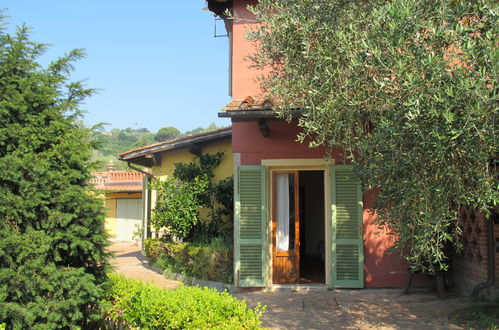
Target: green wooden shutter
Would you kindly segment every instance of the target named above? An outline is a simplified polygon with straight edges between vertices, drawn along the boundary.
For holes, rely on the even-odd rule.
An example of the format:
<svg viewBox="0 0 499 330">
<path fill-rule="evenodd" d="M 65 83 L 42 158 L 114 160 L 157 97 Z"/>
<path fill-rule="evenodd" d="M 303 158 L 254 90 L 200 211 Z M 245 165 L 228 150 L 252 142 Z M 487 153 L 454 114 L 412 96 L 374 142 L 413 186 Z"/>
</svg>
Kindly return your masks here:
<svg viewBox="0 0 499 330">
<path fill-rule="evenodd" d="M 235 184 L 235 240 L 234 244 L 235 262 L 235 282 L 237 286 L 246 287 L 261 287 L 266 286 L 266 225 L 267 221 L 266 204 L 266 166 L 257 166 L 247 165 L 245 166 L 238 166 Z"/>
<path fill-rule="evenodd" d="M 356 288 L 363 288 L 364 283 L 363 264 L 364 266 L 363 246 L 362 223 L 362 211 L 363 211 L 361 186 L 358 180 L 353 174 L 353 166 L 349 165 L 330 166 L 332 203 L 332 259 L 333 287 Z"/>
</svg>

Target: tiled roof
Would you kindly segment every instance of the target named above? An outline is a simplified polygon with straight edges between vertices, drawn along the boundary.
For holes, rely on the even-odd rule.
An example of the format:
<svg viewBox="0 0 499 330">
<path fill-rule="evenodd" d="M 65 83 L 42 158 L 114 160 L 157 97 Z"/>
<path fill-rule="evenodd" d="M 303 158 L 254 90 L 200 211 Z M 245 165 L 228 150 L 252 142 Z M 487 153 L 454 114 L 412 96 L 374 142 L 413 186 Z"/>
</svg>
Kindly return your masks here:
<svg viewBox="0 0 499 330">
<path fill-rule="evenodd" d="M 276 110 L 281 106 L 277 100 L 270 98 L 259 98 L 251 96 L 247 96 L 246 98 L 237 100 L 238 99 L 233 100 L 223 108 L 221 109 L 222 111 L 218 113 L 218 118 L 255 119 L 274 119 L 279 118 Z M 302 115 L 302 109 L 295 109 L 293 110 L 288 110 L 287 113 L 296 119 Z"/>
<path fill-rule="evenodd" d="M 150 158 L 148 156 L 157 154 L 163 152 L 181 149 L 182 148 L 188 148 L 194 145 L 201 145 L 219 140 L 231 138 L 232 132 L 232 127 L 226 127 L 216 130 L 178 138 L 145 146 L 124 152 L 118 155 L 118 159 L 128 162 L 145 166 L 151 167 L 152 165 Z"/>
<path fill-rule="evenodd" d="M 93 177 L 89 182 L 94 185 L 96 189 L 101 190 L 115 191 L 138 192 L 142 192 L 143 182 L 143 178 L 144 174 L 139 172 L 133 171 L 109 171 L 105 172 L 96 172 L 92 173 Z"/>
<path fill-rule="evenodd" d="M 277 102 L 274 100 L 266 98 L 261 99 L 252 97 L 253 96 L 248 96 L 244 99 L 240 100 L 234 100 L 225 106 L 222 110 L 227 111 L 235 111 L 242 110 L 240 111 L 255 110 L 273 110 Z"/>
<path fill-rule="evenodd" d="M 164 141 L 134 149 L 121 153 L 117 156 L 121 157 L 133 153 L 140 151 L 151 149 L 158 147 L 172 145 L 176 143 L 193 141 L 199 138 L 217 134 L 218 133 L 227 132 L 231 132 L 231 127 L 227 127 L 216 130 L 187 136 Z"/>
</svg>

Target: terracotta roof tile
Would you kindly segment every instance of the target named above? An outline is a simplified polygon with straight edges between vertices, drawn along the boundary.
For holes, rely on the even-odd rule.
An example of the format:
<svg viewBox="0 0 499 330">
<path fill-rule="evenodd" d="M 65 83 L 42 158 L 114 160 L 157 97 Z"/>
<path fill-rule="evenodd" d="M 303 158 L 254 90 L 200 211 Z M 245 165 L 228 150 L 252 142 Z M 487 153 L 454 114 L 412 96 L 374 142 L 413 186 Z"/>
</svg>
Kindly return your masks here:
<svg viewBox="0 0 499 330">
<path fill-rule="evenodd" d="M 96 189 L 100 190 L 121 191 L 138 192 L 142 191 L 143 183 L 143 178 L 144 174 L 139 172 L 133 171 L 110 171 L 106 172 L 96 172 L 92 173 L 93 177 L 89 182 L 94 185 Z"/>
<path fill-rule="evenodd" d="M 222 109 L 223 111 L 252 110 L 272 110 L 278 104 L 275 100 L 268 98 L 256 98 L 252 96 L 248 96 L 244 99 L 240 100 L 233 100 Z"/>
</svg>

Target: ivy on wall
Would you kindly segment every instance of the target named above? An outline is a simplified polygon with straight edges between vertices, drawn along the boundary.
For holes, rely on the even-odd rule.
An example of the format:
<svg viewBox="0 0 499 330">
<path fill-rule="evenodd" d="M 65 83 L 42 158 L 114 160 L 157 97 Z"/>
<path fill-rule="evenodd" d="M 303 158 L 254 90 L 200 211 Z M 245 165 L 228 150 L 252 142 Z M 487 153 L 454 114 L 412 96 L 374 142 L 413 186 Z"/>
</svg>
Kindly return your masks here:
<svg viewBox="0 0 499 330">
<path fill-rule="evenodd" d="M 194 241 L 198 242 L 207 241 L 215 237 L 222 237 L 229 239 L 232 231 L 233 209 L 233 180 L 232 176 L 214 183 L 213 170 L 220 165 L 224 155 L 223 151 L 211 154 L 202 154 L 189 163 L 175 163 L 173 175 L 165 180 L 156 179 L 151 182 L 150 189 L 158 190 L 158 198 L 151 221 L 155 229 L 167 228 L 172 236 L 185 241 Z M 200 212 L 201 208 L 207 212 Z"/>
</svg>

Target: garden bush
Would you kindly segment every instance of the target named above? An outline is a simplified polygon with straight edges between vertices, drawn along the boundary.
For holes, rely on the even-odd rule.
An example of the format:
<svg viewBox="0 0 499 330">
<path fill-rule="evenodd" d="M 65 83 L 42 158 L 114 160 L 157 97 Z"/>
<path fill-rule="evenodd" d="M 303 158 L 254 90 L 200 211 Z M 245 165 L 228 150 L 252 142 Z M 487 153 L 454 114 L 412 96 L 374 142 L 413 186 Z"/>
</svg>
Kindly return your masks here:
<svg viewBox="0 0 499 330">
<path fill-rule="evenodd" d="M 146 255 L 152 264 L 161 269 L 179 273 L 201 279 L 230 283 L 232 282 L 233 254 L 232 249 L 221 239 L 217 238 L 212 240 L 209 244 L 193 243 L 186 242 L 182 243 L 177 243 L 165 241 L 161 239 L 152 239 L 146 240 L 145 245 Z"/>
<path fill-rule="evenodd" d="M 204 243 L 215 237 L 222 237 L 227 240 L 232 240 L 233 216 L 233 176 L 215 182 L 213 169 L 220 165 L 224 155 L 223 151 L 211 154 L 201 154 L 189 163 L 174 163 L 175 168 L 172 176 L 165 178 L 157 178 L 151 181 L 149 188 L 157 191 L 158 195 L 155 207 L 152 213 L 151 224 L 157 231 L 166 231 L 168 235 L 182 241 L 191 242 L 200 242 Z"/>
<path fill-rule="evenodd" d="M 69 81 L 74 62 L 84 55 L 81 50 L 74 50 L 44 67 L 38 62 L 47 49 L 45 45 L 31 41 L 29 28 L 21 25 L 14 34 L 9 34 L 2 28 L 4 24 L 0 10 L 0 267 L 0 324 L 5 323 L 8 329 L 59 329 L 92 328 L 94 322 L 100 317 L 99 302 L 104 296 L 109 253 L 105 249 L 108 243 L 104 227 L 104 211 L 102 199 L 98 198 L 88 183 L 91 177 L 93 144 L 92 131 L 83 127 L 80 115 L 79 105 L 94 92 L 81 83 Z"/>
<path fill-rule="evenodd" d="M 264 313 L 265 307 L 258 306 L 254 309 L 249 309 L 244 301 L 239 301 L 226 292 L 222 293 L 206 288 L 180 286 L 177 290 L 162 289 L 152 284 L 124 278 L 123 276 L 111 273 L 109 293 L 105 303 L 112 307 L 108 309 L 106 319 L 115 326 L 124 328 L 135 327 L 145 329 L 257 329 L 260 323 L 260 317 Z"/>
</svg>

